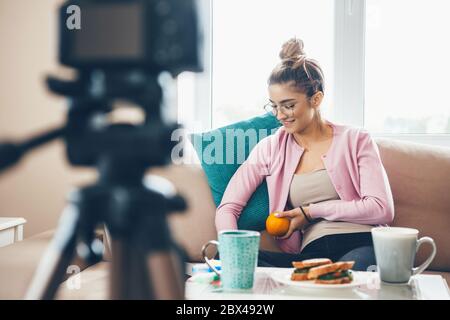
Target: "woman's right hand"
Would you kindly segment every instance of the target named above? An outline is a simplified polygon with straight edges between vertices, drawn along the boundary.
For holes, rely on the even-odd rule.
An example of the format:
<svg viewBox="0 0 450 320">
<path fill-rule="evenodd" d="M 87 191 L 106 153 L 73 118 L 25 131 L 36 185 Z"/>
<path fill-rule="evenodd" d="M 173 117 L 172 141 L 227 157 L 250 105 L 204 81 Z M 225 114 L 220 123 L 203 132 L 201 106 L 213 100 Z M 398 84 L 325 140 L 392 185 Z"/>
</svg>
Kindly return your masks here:
<svg viewBox="0 0 450 320">
<path fill-rule="evenodd" d="M 290 237 L 294 231 L 301 230 L 305 228 L 309 223 L 301 211 L 302 210 L 298 207 L 291 210 L 280 212 L 275 213 L 275 216 L 280 218 L 285 217 L 289 219 L 290 219 L 290 224 L 288 232 L 284 235 L 284 236 L 276 238 L 282 240 Z M 305 206 L 304 211 L 306 207 Z"/>
</svg>

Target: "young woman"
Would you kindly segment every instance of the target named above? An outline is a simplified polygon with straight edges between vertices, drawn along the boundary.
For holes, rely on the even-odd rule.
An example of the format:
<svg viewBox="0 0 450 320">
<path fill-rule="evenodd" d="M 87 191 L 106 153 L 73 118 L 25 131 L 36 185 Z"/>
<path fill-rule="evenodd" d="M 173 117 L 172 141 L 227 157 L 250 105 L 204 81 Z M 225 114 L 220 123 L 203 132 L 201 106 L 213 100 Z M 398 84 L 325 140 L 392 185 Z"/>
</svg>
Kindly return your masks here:
<svg viewBox="0 0 450 320">
<path fill-rule="evenodd" d="M 381 162 L 378 149 L 368 132 L 359 128 L 335 124 L 321 117 L 320 108 L 324 95 L 324 80 L 322 70 L 317 62 L 307 57 L 303 49 L 303 42 L 298 39 L 291 39 L 283 45 L 280 55 L 281 61 L 273 70 L 268 81 L 269 102 L 266 106 L 283 125 L 276 133 L 261 140 L 254 148 L 247 159 L 238 169 L 228 184 L 221 203 L 216 212 L 216 227 L 218 231 L 226 229 L 237 229 L 237 221 L 242 210 L 250 197 L 263 180 L 267 180 L 270 212 L 279 212 L 279 216 L 290 218 L 290 228 L 286 235 L 274 240 L 280 252 L 259 251 L 259 266 L 293 267 L 290 262 L 313 258 L 329 258 L 333 260 L 356 260 L 354 270 L 365 270 L 375 263 L 373 245 L 370 230 L 373 226 L 392 222 L 394 215 L 393 198 L 385 170 Z"/>
</svg>

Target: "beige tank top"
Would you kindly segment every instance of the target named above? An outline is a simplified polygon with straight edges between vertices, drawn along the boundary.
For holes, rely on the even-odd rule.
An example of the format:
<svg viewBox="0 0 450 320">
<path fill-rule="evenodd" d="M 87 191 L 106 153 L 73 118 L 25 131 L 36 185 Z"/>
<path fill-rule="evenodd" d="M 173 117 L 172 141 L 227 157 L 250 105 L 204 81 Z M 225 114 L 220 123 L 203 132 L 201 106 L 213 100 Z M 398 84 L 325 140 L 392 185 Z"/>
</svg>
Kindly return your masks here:
<svg viewBox="0 0 450 320">
<path fill-rule="evenodd" d="M 312 203 L 316 203 L 331 200 L 339 200 L 340 198 L 335 189 L 325 168 L 311 172 L 295 174 L 292 180 L 288 200 L 288 205 L 292 208 L 300 206 L 306 206 Z M 336 221 L 329 221 L 320 219 L 303 230 L 303 238 L 301 250 L 313 241 L 327 235 L 347 233 L 369 232 L 374 226 L 357 224 L 353 223 Z"/>
</svg>

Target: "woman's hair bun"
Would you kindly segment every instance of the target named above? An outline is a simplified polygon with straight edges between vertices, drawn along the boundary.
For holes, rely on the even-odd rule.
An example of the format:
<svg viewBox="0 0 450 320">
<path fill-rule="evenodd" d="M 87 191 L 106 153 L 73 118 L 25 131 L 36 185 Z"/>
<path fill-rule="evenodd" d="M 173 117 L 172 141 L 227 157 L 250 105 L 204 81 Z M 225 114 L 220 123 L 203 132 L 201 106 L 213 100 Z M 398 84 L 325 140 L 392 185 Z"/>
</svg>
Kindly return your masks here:
<svg viewBox="0 0 450 320">
<path fill-rule="evenodd" d="M 297 60 L 301 58 L 306 56 L 306 54 L 304 50 L 304 44 L 302 40 L 296 38 L 292 38 L 286 42 L 282 45 L 282 48 L 279 55 L 282 60 Z"/>
<path fill-rule="evenodd" d="M 322 69 L 316 61 L 307 57 L 304 51 L 304 44 L 302 40 L 294 37 L 284 43 L 279 54 L 281 60 L 272 71 L 268 80 L 268 85 L 279 84 L 293 84 L 298 91 L 304 93 L 309 97 L 312 97 L 318 91 L 324 92 L 324 81 Z"/>
</svg>

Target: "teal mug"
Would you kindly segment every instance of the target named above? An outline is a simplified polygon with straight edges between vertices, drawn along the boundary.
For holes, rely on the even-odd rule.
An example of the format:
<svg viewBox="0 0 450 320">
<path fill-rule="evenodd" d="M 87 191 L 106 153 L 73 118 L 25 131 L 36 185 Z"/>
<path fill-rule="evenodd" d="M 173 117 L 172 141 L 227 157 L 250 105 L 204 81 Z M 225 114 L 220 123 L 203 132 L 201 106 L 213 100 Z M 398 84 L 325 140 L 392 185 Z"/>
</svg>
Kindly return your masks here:
<svg viewBox="0 0 450 320">
<path fill-rule="evenodd" d="M 203 246 L 202 251 L 203 258 L 209 267 L 220 276 L 222 287 L 224 290 L 249 289 L 253 288 L 255 270 L 257 265 L 260 237 L 260 233 L 256 231 L 238 230 L 224 230 L 218 233 L 218 241 L 212 240 Z M 219 272 L 210 261 L 206 255 L 206 250 L 210 245 L 214 245 L 218 247 L 221 264 L 221 271 Z"/>
</svg>

